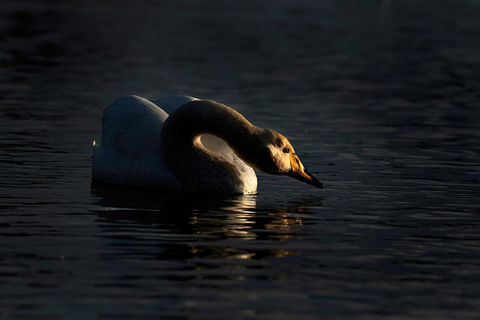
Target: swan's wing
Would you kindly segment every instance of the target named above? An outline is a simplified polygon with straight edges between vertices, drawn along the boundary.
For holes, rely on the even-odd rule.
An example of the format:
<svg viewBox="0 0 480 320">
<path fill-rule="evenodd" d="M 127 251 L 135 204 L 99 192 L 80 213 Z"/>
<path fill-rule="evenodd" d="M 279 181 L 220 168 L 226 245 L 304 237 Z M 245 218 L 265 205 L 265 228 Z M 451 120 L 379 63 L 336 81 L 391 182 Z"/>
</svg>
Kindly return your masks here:
<svg viewBox="0 0 480 320">
<path fill-rule="evenodd" d="M 100 146 L 95 147 L 92 169 L 94 179 L 99 181 L 117 184 L 174 189 L 180 189 L 181 185 L 177 178 L 169 171 L 163 163 L 160 152 L 160 135 L 162 126 L 168 114 L 154 104 L 147 100 L 136 96 L 127 96 L 119 99 L 104 110 L 102 122 L 102 137 Z"/>
<path fill-rule="evenodd" d="M 135 96 L 126 96 L 119 99 L 104 110 L 102 121 L 102 136 L 101 145 L 104 147 L 114 147 L 120 152 L 126 156 L 131 157 L 137 157 L 138 154 L 144 152 L 154 152 L 159 151 L 160 134 L 162 125 L 168 116 L 168 114 L 154 104 L 145 99 Z"/>
<path fill-rule="evenodd" d="M 169 96 L 166 96 L 158 98 L 150 99 L 150 101 L 162 109 L 168 114 L 170 114 L 175 110 L 181 106 L 187 103 L 192 101 L 199 100 L 199 99 L 189 96 L 181 95 L 173 95 Z"/>
</svg>

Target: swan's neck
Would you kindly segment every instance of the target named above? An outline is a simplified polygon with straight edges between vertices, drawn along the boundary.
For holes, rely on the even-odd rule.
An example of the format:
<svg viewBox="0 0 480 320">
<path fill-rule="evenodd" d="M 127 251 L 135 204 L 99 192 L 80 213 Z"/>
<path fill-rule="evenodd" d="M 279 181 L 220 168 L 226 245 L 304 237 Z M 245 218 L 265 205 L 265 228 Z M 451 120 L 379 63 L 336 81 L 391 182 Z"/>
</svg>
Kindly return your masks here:
<svg viewBox="0 0 480 320">
<path fill-rule="evenodd" d="M 245 184 L 239 171 L 232 163 L 208 150 L 201 144 L 200 137 L 204 134 L 212 134 L 226 141 L 229 145 L 241 159 L 250 164 L 249 154 L 255 153 L 254 149 L 263 130 L 251 124 L 240 114 L 227 106 L 206 100 L 190 102 L 179 108 L 168 117 L 162 128 L 161 138 L 162 158 L 169 169 L 182 183 L 184 190 L 202 192 L 245 193 Z"/>
</svg>

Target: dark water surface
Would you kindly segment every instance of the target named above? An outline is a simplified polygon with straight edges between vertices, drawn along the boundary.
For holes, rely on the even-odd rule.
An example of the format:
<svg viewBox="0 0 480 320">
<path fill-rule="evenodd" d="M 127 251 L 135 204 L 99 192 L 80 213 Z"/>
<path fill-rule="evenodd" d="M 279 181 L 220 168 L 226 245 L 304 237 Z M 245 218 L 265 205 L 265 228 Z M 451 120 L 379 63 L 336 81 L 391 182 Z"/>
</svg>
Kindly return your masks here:
<svg viewBox="0 0 480 320">
<path fill-rule="evenodd" d="M 475 0 L 399 1 L 220 1 L 13 1 L 0 2 L 0 319 L 480 319 L 480 171 L 479 164 L 480 112 L 480 2 Z M 236 108 L 256 125 L 275 129 L 289 137 L 306 166 L 325 183 L 323 192 L 288 178 L 259 174 L 259 194 L 236 197 L 194 196 L 91 184 L 91 143 L 101 135 L 101 110 L 125 93 L 151 97 L 178 93 L 212 99 Z"/>
</svg>

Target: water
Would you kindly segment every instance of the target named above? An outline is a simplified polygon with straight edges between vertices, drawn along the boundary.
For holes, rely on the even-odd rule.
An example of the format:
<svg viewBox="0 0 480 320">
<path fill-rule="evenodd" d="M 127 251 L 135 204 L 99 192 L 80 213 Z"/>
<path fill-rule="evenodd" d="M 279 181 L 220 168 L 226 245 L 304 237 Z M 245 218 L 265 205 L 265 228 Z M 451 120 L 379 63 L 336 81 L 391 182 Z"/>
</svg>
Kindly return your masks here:
<svg viewBox="0 0 480 320">
<path fill-rule="evenodd" d="M 176 2 L 172 4 L 154 1 L 27 1 L 2 1 L 0 8 L 0 319 L 473 319 L 480 318 L 480 226 L 479 175 L 480 30 L 478 1 L 314 1 Z M 178 194 L 91 184 L 91 143 L 101 135 L 101 110 L 125 93 L 151 97 L 177 93 L 212 99 L 236 108 L 256 125 L 278 130 L 290 139 L 305 165 L 323 181 L 327 189 L 321 191 L 288 178 L 259 174 L 259 189 L 256 195 L 224 197 Z"/>
</svg>

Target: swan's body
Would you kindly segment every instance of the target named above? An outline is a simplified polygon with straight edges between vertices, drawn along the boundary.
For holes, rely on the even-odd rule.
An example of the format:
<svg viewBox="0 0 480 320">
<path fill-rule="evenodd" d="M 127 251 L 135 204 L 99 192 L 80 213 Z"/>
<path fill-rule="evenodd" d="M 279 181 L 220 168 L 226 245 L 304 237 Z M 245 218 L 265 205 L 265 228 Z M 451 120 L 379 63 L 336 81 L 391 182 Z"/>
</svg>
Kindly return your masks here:
<svg viewBox="0 0 480 320">
<path fill-rule="evenodd" d="M 102 122 L 103 129 L 100 147 L 94 143 L 94 154 L 92 168 L 92 178 L 97 181 L 115 184 L 206 193 L 248 193 L 255 192 L 257 187 L 256 175 L 251 167 L 271 174 L 287 174 L 321 188 L 321 183 L 305 170 L 287 139 L 274 131 L 255 127 L 236 111 L 216 102 L 184 96 L 171 96 L 150 101 L 136 96 L 127 96 L 121 98 L 105 109 Z"/>
</svg>

